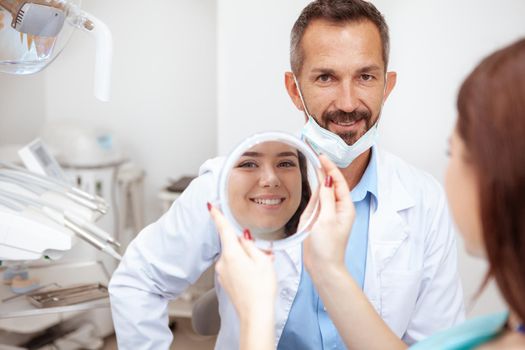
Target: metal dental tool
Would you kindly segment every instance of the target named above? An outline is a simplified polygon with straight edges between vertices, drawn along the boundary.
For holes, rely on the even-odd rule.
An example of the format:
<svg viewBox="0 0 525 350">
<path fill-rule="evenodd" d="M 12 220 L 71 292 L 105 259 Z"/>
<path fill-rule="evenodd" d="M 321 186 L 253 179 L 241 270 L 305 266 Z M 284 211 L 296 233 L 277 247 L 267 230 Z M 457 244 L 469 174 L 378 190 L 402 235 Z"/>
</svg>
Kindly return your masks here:
<svg viewBox="0 0 525 350">
<path fill-rule="evenodd" d="M 9 192 L 10 191 L 0 190 L 0 197 L 1 203 L 5 203 L 12 208 L 16 208 L 18 203 L 18 208 L 25 207 L 29 207 L 40 212 L 56 223 L 73 231 L 77 236 L 96 248 L 106 253 L 116 259 L 121 261 L 121 256 L 109 245 L 121 246 L 107 233 L 100 228 L 92 229 L 96 226 L 70 213 L 65 213 L 61 208 L 55 207 L 52 204 L 44 202 L 38 199 L 27 197 L 22 194 Z M 102 242 L 95 237 L 103 238 L 107 242 Z"/>
</svg>

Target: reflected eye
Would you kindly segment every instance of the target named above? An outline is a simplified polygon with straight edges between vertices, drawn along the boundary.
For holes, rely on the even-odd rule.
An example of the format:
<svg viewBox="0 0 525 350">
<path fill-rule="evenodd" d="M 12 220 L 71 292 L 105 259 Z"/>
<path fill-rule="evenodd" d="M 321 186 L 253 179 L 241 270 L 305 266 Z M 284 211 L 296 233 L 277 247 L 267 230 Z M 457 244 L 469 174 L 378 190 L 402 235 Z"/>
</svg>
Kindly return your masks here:
<svg viewBox="0 0 525 350">
<path fill-rule="evenodd" d="M 278 163 L 278 167 L 283 168 L 292 168 L 297 167 L 297 165 L 294 161 L 290 160 L 286 160 Z"/>
<path fill-rule="evenodd" d="M 249 160 L 242 162 L 235 167 L 240 168 L 257 168 L 258 166 L 256 162 Z"/>
</svg>

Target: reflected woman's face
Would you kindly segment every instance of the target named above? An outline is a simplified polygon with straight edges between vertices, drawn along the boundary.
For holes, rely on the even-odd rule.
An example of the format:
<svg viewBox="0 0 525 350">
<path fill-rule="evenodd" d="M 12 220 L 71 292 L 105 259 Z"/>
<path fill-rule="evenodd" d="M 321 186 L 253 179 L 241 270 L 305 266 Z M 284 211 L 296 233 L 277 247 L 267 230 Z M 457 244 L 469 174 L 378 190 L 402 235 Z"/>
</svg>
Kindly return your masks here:
<svg viewBox="0 0 525 350">
<path fill-rule="evenodd" d="M 257 239 L 276 239 L 284 237 L 284 227 L 297 210 L 300 204 L 302 187 L 301 182 L 301 173 L 299 165 L 298 152 L 294 147 L 280 142 L 266 142 L 255 146 L 246 151 L 235 164 L 230 174 L 228 187 L 229 204 L 235 218 L 243 228 L 249 228 Z"/>
</svg>

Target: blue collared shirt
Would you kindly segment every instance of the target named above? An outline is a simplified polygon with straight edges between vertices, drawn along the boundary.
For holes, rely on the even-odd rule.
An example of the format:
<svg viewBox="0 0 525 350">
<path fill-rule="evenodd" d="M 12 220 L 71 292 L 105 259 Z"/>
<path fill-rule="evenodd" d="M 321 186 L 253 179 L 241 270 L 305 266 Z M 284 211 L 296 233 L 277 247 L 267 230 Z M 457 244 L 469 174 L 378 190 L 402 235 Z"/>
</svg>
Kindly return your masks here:
<svg viewBox="0 0 525 350">
<path fill-rule="evenodd" d="M 303 265 L 300 284 L 281 337 L 278 346 L 278 350 L 307 349 L 346 349 L 346 348 L 333 323 L 330 319 L 307 271 Z M 363 289 L 366 264 L 370 208 L 372 197 L 377 202 L 377 170 L 376 149 L 373 148 L 369 164 L 359 183 L 350 193 L 355 206 L 356 214 L 355 220 L 346 250 L 345 260 L 348 270 L 359 286 Z"/>
</svg>

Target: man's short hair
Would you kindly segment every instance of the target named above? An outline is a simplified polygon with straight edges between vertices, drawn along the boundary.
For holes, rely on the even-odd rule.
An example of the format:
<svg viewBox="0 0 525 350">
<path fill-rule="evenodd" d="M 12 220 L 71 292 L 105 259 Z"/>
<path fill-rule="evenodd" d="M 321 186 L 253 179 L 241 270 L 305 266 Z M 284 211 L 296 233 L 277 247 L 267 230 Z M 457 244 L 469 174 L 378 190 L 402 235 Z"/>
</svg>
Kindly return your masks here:
<svg viewBox="0 0 525 350">
<path fill-rule="evenodd" d="M 389 34 L 388 27 L 383 16 L 374 5 L 366 1 L 360 0 L 317 0 L 312 2 L 304 8 L 294 25 L 291 32 L 290 49 L 290 57 L 291 69 L 297 76 L 301 71 L 304 60 L 304 52 L 301 43 L 302 38 L 307 27 L 312 21 L 320 19 L 335 23 L 354 23 L 367 20 L 371 22 L 378 28 L 382 43 L 382 54 L 385 72 L 388 64 L 389 50 Z"/>
</svg>

